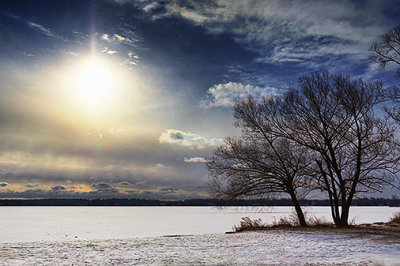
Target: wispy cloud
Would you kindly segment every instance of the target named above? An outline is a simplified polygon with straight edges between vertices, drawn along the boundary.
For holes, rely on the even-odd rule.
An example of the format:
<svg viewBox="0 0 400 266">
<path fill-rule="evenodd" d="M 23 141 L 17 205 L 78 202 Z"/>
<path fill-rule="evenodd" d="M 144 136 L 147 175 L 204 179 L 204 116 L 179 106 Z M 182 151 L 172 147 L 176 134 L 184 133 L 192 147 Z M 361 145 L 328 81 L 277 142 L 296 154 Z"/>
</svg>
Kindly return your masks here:
<svg viewBox="0 0 400 266">
<path fill-rule="evenodd" d="M 158 163 L 154 166 L 158 169 L 164 169 L 169 168 L 167 166 L 161 163 Z"/>
<path fill-rule="evenodd" d="M 309 69 L 325 67 L 333 67 L 339 63 L 343 69 L 348 66 L 347 62 L 362 58 L 368 58 L 368 45 L 387 29 L 389 23 L 386 23 L 382 4 L 374 1 L 367 1 L 358 3 L 347 1 L 287 1 L 273 0 L 269 1 L 257 0 L 235 0 L 229 1 L 217 0 L 207 3 L 194 1 L 189 5 L 174 1 L 166 4 L 165 12 L 154 18 L 177 17 L 190 21 L 207 29 L 210 34 L 231 34 L 236 42 L 240 43 L 246 49 L 256 52 L 259 56 L 254 60 L 259 63 L 286 64 L 301 64 Z M 181 15 L 184 10 L 188 15 Z"/>
<path fill-rule="evenodd" d="M 206 147 L 214 146 L 222 144 L 224 140 L 217 138 L 213 138 L 209 139 L 201 136 L 197 134 L 173 129 L 167 129 L 162 132 L 159 138 L 159 143 L 175 144 L 183 146 L 186 146 L 190 148 L 195 148 L 202 149 Z"/>
<path fill-rule="evenodd" d="M 42 33 L 50 37 L 56 38 L 60 38 L 48 28 L 38 23 L 33 22 L 25 19 L 19 16 L 11 14 L 8 14 L 8 16 L 20 21 L 24 22 L 31 28 L 41 32 Z"/>
<path fill-rule="evenodd" d="M 38 30 L 44 34 L 50 37 L 54 37 L 55 38 L 57 37 L 51 30 L 47 28 L 42 25 L 28 21 L 27 20 L 27 24 L 32 28 Z"/>
</svg>

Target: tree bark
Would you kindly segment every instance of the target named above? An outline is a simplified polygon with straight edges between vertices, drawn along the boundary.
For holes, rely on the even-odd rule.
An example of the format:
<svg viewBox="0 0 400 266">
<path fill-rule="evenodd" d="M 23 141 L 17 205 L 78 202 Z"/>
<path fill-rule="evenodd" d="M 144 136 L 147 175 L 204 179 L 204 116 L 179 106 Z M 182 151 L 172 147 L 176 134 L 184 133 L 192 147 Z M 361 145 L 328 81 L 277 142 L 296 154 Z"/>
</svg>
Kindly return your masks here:
<svg viewBox="0 0 400 266">
<path fill-rule="evenodd" d="M 336 225 L 339 227 L 347 227 L 349 226 L 348 221 L 350 206 L 349 207 L 346 203 L 343 207 L 342 205 L 342 210 L 340 219 L 340 223 Z"/>
<path fill-rule="evenodd" d="M 300 205 L 294 192 L 290 192 L 289 194 L 290 194 L 292 202 L 295 208 L 296 213 L 299 221 L 300 226 L 305 227 L 307 227 L 308 226 L 306 222 L 304 214 Z"/>
</svg>

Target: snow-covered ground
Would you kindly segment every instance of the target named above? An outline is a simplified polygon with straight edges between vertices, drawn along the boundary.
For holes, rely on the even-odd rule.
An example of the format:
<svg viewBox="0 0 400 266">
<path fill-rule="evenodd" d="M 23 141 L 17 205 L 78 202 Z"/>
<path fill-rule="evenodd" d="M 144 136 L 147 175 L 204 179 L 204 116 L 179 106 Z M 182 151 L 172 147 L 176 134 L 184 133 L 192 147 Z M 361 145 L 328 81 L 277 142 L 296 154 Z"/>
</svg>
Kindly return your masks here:
<svg viewBox="0 0 400 266">
<path fill-rule="evenodd" d="M 15 242 L 58 241 L 91 240 L 99 240 L 144 237 L 156 237 L 166 235 L 175 235 L 221 234 L 231 230 L 234 225 L 239 223 L 242 217 L 248 216 L 253 219 L 260 218 L 266 223 L 271 223 L 274 219 L 278 219 L 282 216 L 290 215 L 292 207 L 256 208 L 233 207 L 225 208 L 201 207 L 0 207 L 0 243 Z M 355 219 L 356 223 L 386 222 L 396 212 L 400 211 L 400 208 L 378 207 L 351 207 L 350 219 Z M 329 221 L 331 216 L 329 207 L 306 207 L 307 212 L 318 217 L 324 217 Z"/>
<path fill-rule="evenodd" d="M 385 244 L 381 241 L 374 241 L 378 236 L 321 232 L 306 232 L 274 231 L 227 234 L 223 233 L 231 230 L 232 226 L 239 223 L 242 217 L 262 218 L 263 222 L 269 223 L 282 216 L 290 215 L 291 207 L 256 208 L 166 207 L 0 207 L 0 265 L 86 265 L 177 264 L 301 264 L 309 263 L 324 264 L 338 263 L 363 265 L 367 264 L 400 265 L 400 245 L 398 240 L 395 244 Z M 352 207 L 351 218 L 357 223 L 386 222 L 399 208 L 377 207 Z M 330 221 L 330 211 L 328 207 L 308 207 L 307 212 L 317 217 L 324 217 Z"/>
<path fill-rule="evenodd" d="M 61 242 L 44 242 L 6 243 L 0 244 L 0 264 L 11 265 L 114 265 L 151 264 L 163 265 L 170 264 L 186 265 L 209 264 L 302 264 L 310 263 L 322 265 L 326 264 L 385 265 L 400 265 L 400 244 L 384 245 L 371 240 L 380 236 L 367 236 L 361 237 L 356 235 L 324 232 L 267 231 L 269 232 L 252 232 L 236 234 L 212 234 L 206 235 L 140 238 L 113 240 L 69 241 Z"/>
</svg>

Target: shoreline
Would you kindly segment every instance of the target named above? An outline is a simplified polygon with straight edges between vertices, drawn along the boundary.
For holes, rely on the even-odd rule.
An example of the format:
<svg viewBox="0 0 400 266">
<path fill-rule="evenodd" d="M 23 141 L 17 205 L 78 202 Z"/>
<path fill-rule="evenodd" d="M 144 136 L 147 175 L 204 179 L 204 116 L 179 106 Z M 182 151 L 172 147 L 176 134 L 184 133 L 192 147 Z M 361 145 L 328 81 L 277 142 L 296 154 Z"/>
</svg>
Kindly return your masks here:
<svg viewBox="0 0 400 266">
<path fill-rule="evenodd" d="M 240 231 L 230 231 L 225 234 L 239 234 L 249 232 L 265 232 L 282 231 L 300 233 L 327 233 L 344 234 L 351 235 L 355 237 L 364 238 L 370 236 L 380 237 L 372 241 L 378 241 L 383 244 L 400 244 L 400 226 L 374 225 L 376 224 L 368 225 L 361 225 L 354 225 L 347 227 L 323 226 L 312 226 L 308 227 L 292 226 L 275 226 L 267 227 L 259 229 L 252 229 Z"/>
</svg>

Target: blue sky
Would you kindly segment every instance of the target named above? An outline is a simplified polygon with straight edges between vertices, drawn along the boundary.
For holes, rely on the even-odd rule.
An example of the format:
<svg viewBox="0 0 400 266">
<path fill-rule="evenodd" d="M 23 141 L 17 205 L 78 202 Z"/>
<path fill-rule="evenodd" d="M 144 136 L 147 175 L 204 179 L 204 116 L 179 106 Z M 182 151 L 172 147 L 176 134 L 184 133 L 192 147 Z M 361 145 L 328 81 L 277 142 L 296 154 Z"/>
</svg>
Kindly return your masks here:
<svg viewBox="0 0 400 266">
<path fill-rule="evenodd" d="M 400 6 L 398 1 L 248 1 L 242 0 L 186 1 L 108 0 L 90 1 L 13 1 L 0 2 L 0 197 L 111 197 L 115 196 L 169 199 L 207 197 L 207 173 L 204 163 L 216 146 L 222 143 L 224 137 L 240 133 L 233 127 L 232 106 L 236 100 L 249 95 L 256 97 L 280 94 L 290 87 L 296 88 L 298 76 L 318 71 L 328 71 L 366 80 L 383 80 L 386 86 L 398 84 L 394 65 L 382 70 L 369 61 L 369 45 L 388 30 L 400 24 Z M 87 86 L 99 85 L 94 89 Z"/>
</svg>

